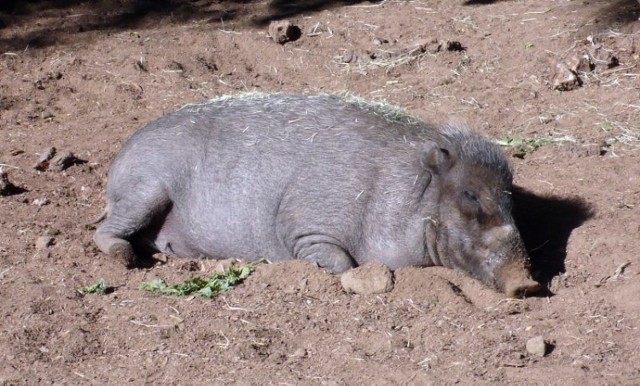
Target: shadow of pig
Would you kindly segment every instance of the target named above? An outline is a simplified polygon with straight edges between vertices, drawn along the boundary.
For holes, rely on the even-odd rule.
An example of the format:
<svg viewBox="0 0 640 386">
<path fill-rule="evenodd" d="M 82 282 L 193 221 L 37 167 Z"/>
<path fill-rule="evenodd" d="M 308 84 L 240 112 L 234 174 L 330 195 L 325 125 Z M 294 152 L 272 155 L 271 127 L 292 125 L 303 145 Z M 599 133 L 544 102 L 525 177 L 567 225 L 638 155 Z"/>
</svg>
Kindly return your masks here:
<svg viewBox="0 0 640 386">
<path fill-rule="evenodd" d="M 538 195 L 521 187 L 513 186 L 513 215 L 531 260 L 531 271 L 533 278 L 548 287 L 554 277 L 565 272 L 566 251 L 569 238 L 573 230 L 595 215 L 595 208 L 581 197 L 563 197 L 551 195 Z"/>
</svg>

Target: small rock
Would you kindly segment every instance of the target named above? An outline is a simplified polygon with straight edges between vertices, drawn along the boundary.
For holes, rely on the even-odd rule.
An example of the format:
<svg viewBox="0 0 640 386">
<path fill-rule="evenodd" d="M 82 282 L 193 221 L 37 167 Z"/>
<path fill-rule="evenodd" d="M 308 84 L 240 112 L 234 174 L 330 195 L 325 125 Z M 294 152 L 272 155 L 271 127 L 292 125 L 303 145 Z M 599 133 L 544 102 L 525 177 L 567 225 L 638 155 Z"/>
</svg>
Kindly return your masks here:
<svg viewBox="0 0 640 386">
<path fill-rule="evenodd" d="M 598 70 L 602 71 L 617 67 L 620 63 L 619 59 L 609 51 L 602 48 L 598 48 L 593 51 L 593 64 L 594 68 L 598 68 Z"/>
<path fill-rule="evenodd" d="M 600 143 L 599 148 L 599 155 L 603 156 L 607 154 L 611 149 L 609 148 L 617 142 L 617 139 L 613 137 L 608 137 L 603 139 Z"/>
<path fill-rule="evenodd" d="M 54 157 L 57 151 L 55 147 L 51 147 L 46 149 L 45 150 L 41 155 L 37 162 L 33 167 L 35 169 L 39 171 L 43 171 L 49 168 L 49 161 Z"/>
<path fill-rule="evenodd" d="M 547 354 L 547 350 L 548 346 L 543 337 L 541 336 L 537 336 L 528 340 L 526 344 L 526 350 L 531 354 L 539 357 L 543 357 Z"/>
<path fill-rule="evenodd" d="M 350 50 L 347 50 L 340 58 L 340 63 L 346 64 L 353 63 L 357 62 L 357 57 L 356 53 Z"/>
<path fill-rule="evenodd" d="M 85 186 L 81 186 L 80 190 L 80 194 L 83 199 L 87 199 L 93 194 L 93 190 L 91 187 Z"/>
<path fill-rule="evenodd" d="M 462 42 L 456 41 L 447 41 L 446 44 L 446 48 L 448 51 L 452 51 L 459 52 L 466 50 L 465 49 L 461 43 Z"/>
<path fill-rule="evenodd" d="M 87 161 L 81 160 L 75 156 L 72 152 L 67 151 L 62 153 L 55 157 L 52 162 L 56 167 L 58 171 L 63 171 L 71 166 L 83 163 Z"/>
<path fill-rule="evenodd" d="M 291 24 L 288 20 L 279 20 L 277 21 L 272 21 L 269 26 L 269 35 L 276 43 L 280 44 L 284 44 L 290 41 L 294 41 L 300 38 L 302 32 L 300 28 L 296 26 Z"/>
<path fill-rule="evenodd" d="M 2 167 L 0 167 L 0 196 L 11 195 L 14 190 L 16 190 L 16 187 L 10 182 L 8 178 L 8 174 L 4 171 Z"/>
<path fill-rule="evenodd" d="M 594 66 L 591 60 L 591 56 L 584 54 L 586 55 L 576 55 L 569 60 L 568 66 L 571 71 L 576 74 L 585 73 L 591 72 L 593 70 Z"/>
<path fill-rule="evenodd" d="M 577 367 L 584 370 L 588 370 L 588 368 L 582 360 L 578 359 L 575 359 L 571 364 L 571 366 Z"/>
<path fill-rule="evenodd" d="M 40 207 L 47 205 L 50 203 L 50 200 L 46 198 L 38 198 L 33 201 L 33 205 Z"/>
<path fill-rule="evenodd" d="M 552 77 L 553 89 L 561 91 L 568 91 L 573 90 L 580 87 L 580 81 L 576 74 L 570 69 L 568 65 L 562 62 L 556 62 L 553 66 L 552 72 L 553 76 Z"/>
<path fill-rule="evenodd" d="M 388 39 L 380 38 L 375 38 L 374 40 L 373 38 L 372 44 L 377 46 L 390 43 Z"/>
<path fill-rule="evenodd" d="M 50 120 L 55 117 L 53 113 L 50 111 L 44 111 L 41 115 L 42 119 L 46 120 Z"/>
<path fill-rule="evenodd" d="M 141 59 L 136 60 L 134 66 L 135 64 L 135 68 L 141 71 L 148 72 L 148 69 L 146 61 L 145 62 L 144 58 L 139 58 Z"/>
<path fill-rule="evenodd" d="M 181 271 L 189 272 L 193 272 L 202 271 L 203 267 L 200 261 L 193 260 L 189 260 L 181 264 L 178 269 Z"/>
<path fill-rule="evenodd" d="M 306 349 L 304 348 L 299 348 L 293 352 L 289 357 L 290 358 L 302 358 L 306 357 L 308 353 Z"/>
<path fill-rule="evenodd" d="M 54 237 L 60 235 L 61 233 L 59 229 L 54 228 L 50 228 L 46 230 L 45 231 L 43 235 L 46 236 Z"/>
<path fill-rule="evenodd" d="M 167 69 L 166 69 L 168 72 L 183 73 L 185 72 L 185 67 L 182 63 L 172 60 L 170 61 L 169 61 L 167 65 Z"/>
<path fill-rule="evenodd" d="M 166 254 L 158 252 L 151 255 L 152 259 L 161 263 L 166 264 L 168 261 L 168 257 Z M 182 266 L 179 268 L 182 269 Z"/>
<path fill-rule="evenodd" d="M 391 291 L 393 287 L 393 275 L 388 267 L 378 262 L 372 262 L 350 270 L 341 275 L 341 283 L 345 291 L 366 295 L 383 293 Z"/>
<path fill-rule="evenodd" d="M 435 54 L 441 51 L 442 47 L 442 42 L 440 42 L 435 38 L 428 39 L 422 39 L 414 42 L 404 47 L 402 51 L 412 54 L 416 55 L 424 53 Z"/>
<path fill-rule="evenodd" d="M 54 239 L 53 237 L 44 235 L 45 236 L 42 236 L 38 237 L 35 243 L 35 247 L 37 251 L 41 251 L 46 250 L 49 246 L 53 245 Z"/>
</svg>

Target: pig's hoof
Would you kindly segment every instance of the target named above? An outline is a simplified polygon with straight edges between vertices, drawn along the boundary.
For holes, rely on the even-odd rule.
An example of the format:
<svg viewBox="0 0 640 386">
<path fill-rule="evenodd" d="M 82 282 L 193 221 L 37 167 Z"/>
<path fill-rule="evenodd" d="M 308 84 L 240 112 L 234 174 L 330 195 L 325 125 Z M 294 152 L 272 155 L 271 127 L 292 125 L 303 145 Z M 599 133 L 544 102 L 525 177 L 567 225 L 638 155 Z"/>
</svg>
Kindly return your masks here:
<svg viewBox="0 0 640 386">
<path fill-rule="evenodd" d="M 505 291 L 506 295 L 512 298 L 522 298 L 539 292 L 543 289 L 542 285 L 535 281 L 528 279 L 509 283 L 505 286 Z"/>
<path fill-rule="evenodd" d="M 137 261 L 137 257 L 133 249 L 130 244 L 115 244 L 109 251 L 109 255 L 117 261 L 118 261 L 128 268 L 132 268 L 136 266 Z"/>
</svg>

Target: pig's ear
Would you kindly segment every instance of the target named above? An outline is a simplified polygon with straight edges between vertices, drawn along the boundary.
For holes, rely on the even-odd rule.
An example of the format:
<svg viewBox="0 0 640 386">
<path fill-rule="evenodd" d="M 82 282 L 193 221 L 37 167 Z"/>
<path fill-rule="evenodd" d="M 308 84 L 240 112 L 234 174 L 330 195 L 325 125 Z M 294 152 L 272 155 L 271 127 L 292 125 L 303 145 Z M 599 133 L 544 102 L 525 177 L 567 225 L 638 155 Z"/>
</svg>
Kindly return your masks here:
<svg viewBox="0 0 640 386">
<path fill-rule="evenodd" d="M 421 164 L 424 168 L 431 171 L 436 174 L 439 174 L 447 172 L 453 164 L 453 156 L 450 151 L 450 150 L 433 142 L 429 141 L 424 144 L 421 150 L 420 158 Z"/>
</svg>

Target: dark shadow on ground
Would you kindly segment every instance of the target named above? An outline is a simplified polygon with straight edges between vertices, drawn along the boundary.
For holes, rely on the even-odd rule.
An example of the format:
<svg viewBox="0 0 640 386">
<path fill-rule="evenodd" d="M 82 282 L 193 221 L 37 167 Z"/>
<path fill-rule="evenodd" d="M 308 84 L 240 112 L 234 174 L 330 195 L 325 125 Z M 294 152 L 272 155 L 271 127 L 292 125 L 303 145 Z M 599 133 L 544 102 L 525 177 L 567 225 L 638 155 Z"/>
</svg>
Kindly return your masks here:
<svg viewBox="0 0 640 386">
<path fill-rule="evenodd" d="M 569 238 L 573 230 L 595 215 L 595 209 L 581 197 L 542 196 L 528 191 L 520 187 L 514 187 L 513 191 L 514 209 L 514 217 L 532 262 L 532 274 L 534 279 L 547 286 L 555 276 L 565 272 L 566 249 Z"/>
<path fill-rule="evenodd" d="M 507 1 L 509 0 L 467 0 L 462 4 L 465 5 L 477 5 L 488 4 L 492 4 L 498 2 Z"/>
<path fill-rule="evenodd" d="M 0 51 L 10 51 L 47 46 L 83 38 L 82 32 L 95 31 L 117 31 L 148 28 L 161 23 L 182 23 L 194 20 L 218 24 L 233 22 L 239 25 L 264 27 L 268 22 L 338 7 L 354 5 L 362 3 L 372 5 L 380 4 L 383 0 L 271 0 L 266 7 L 262 2 L 255 0 L 132 0 L 125 1 L 111 0 L 92 1 L 88 0 L 0 0 L 0 31 L 9 27 L 24 26 L 20 31 L 0 39 Z M 587 6 L 595 8 L 594 25 L 600 30 L 631 23 L 637 20 L 640 15 L 640 7 L 635 0 L 595 0 Z M 468 0 L 463 3 L 470 6 L 489 4 L 509 0 Z"/>
<path fill-rule="evenodd" d="M 240 25 L 263 26 L 272 21 L 341 6 L 346 6 L 364 2 L 373 3 L 380 0 L 272 0 L 267 7 L 255 0 L 131 0 L 126 2 L 114 0 L 91 1 L 85 0 L 10 0 L 0 2 L 0 29 L 16 26 L 25 26 L 26 32 L 17 32 L 12 36 L 0 38 L 0 50 L 7 51 L 43 47 L 65 42 L 65 38 L 75 40 L 82 37 L 82 33 L 90 31 L 118 31 L 132 29 L 142 29 L 162 23 L 183 23 L 193 20 L 219 24 L 233 21 Z"/>
<path fill-rule="evenodd" d="M 593 15 L 594 24 L 588 28 L 593 29 L 595 33 L 603 32 L 607 32 L 612 29 L 615 30 L 625 26 L 632 26 L 634 22 L 637 23 L 640 16 L 640 3 L 636 0 L 602 0 L 594 2 L 594 5 L 598 5 L 600 6 Z"/>
<path fill-rule="evenodd" d="M 353 5 L 361 3 L 369 3 L 373 5 L 382 1 L 383 0 L 272 0 L 269 4 L 269 15 L 258 20 L 257 24 L 265 24 L 271 21 L 295 16 L 304 13 L 316 12 L 336 7 Z"/>
<path fill-rule="evenodd" d="M 196 19 L 211 22 L 229 21 L 238 17 L 242 2 L 231 0 L 208 8 L 203 1 L 195 3 L 187 0 L 133 0 L 126 2 L 112 0 L 94 1 L 66 0 L 60 1 L 28 0 L 26 1 L 5 1 L 0 6 L 0 28 L 15 26 L 27 26 L 24 33 L 19 32 L 14 35 L 0 39 L 0 50 L 14 50 L 43 47 L 62 42 L 70 38 L 77 40 L 83 37 L 82 33 L 93 31 L 117 31 L 155 26 L 159 23 L 181 23 Z"/>
</svg>

